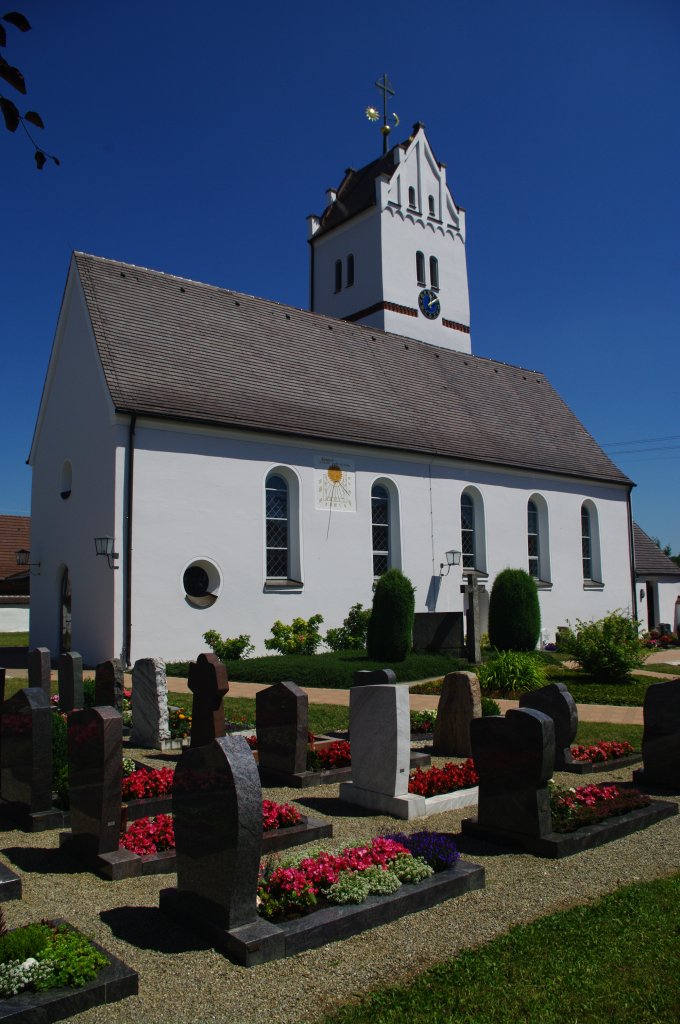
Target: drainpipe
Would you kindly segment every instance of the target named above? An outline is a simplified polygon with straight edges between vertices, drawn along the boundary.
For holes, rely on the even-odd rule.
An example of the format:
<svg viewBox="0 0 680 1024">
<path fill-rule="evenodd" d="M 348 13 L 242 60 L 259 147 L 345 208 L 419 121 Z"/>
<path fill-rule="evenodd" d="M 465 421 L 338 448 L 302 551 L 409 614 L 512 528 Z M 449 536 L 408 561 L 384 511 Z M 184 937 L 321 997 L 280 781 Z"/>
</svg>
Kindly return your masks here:
<svg viewBox="0 0 680 1024">
<path fill-rule="evenodd" d="M 634 619 L 638 620 L 637 589 L 635 567 L 634 540 L 631 496 L 633 484 L 629 488 L 627 498 L 628 523 L 630 558 L 631 585 L 632 587 L 632 606 Z"/>
<path fill-rule="evenodd" d="M 125 559 L 124 571 L 125 575 L 124 640 L 123 656 L 126 666 L 130 666 L 132 618 L 132 537 L 133 515 L 133 479 L 135 442 L 136 416 L 133 412 L 130 417 L 128 436 L 128 447 L 126 465 L 126 491 L 127 495 Z"/>
</svg>

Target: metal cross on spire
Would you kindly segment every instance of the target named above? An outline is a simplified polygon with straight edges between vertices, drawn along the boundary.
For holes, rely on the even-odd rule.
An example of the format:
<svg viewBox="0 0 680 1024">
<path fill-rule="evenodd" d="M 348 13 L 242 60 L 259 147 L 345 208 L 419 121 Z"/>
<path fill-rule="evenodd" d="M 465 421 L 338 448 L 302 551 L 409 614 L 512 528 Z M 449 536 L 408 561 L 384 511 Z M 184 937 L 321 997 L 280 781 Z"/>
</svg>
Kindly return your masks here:
<svg viewBox="0 0 680 1024">
<path fill-rule="evenodd" d="M 376 88 L 383 93 L 383 123 L 380 130 L 383 137 L 383 154 L 386 154 L 388 149 L 388 137 L 393 127 L 397 127 L 400 123 L 398 115 L 392 111 L 393 126 L 388 123 L 388 97 L 393 97 L 395 93 L 386 73 L 384 73 L 383 77 L 375 82 Z M 372 122 L 378 121 L 380 117 L 380 113 L 376 107 L 368 106 L 365 112 L 368 119 Z"/>
</svg>

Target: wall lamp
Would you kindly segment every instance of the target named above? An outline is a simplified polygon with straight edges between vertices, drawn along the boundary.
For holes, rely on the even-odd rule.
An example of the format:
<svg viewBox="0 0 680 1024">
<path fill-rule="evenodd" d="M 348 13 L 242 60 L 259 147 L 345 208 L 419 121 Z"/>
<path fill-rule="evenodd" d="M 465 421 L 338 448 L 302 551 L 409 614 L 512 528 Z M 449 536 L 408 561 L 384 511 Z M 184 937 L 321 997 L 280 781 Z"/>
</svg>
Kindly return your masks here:
<svg viewBox="0 0 680 1024">
<path fill-rule="evenodd" d="M 96 553 L 97 556 L 106 556 L 110 568 L 114 570 L 120 568 L 116 565 L 112 563 L 119 558 L 119 554 L 114 551 L 114 540 L 112 537 L 104 536 L 94 538 Z"/>
<path fill-rule="evenodd" d="M 461 560 L 461 552 L 454 550 L 445 551 L 446 562 L 440 563 L 440 578 L 448 575 L 452 566 L 459 565 Z M 444 572 L 444 568 L 446 565 L 446 572 Z"/>
<path fill-rule="evenodd" d="M 27 566 L 31 575 L 40 575 L 40 562 L 36 562 L 34 563 L 30 561 L 30 551 L 22 548 L 16 551 L 15 555 L 16 559 L 16 564 L 22 566 Z M 35 573 L 31 572 L 34 567 L 37 571 Z"/>
</svg>

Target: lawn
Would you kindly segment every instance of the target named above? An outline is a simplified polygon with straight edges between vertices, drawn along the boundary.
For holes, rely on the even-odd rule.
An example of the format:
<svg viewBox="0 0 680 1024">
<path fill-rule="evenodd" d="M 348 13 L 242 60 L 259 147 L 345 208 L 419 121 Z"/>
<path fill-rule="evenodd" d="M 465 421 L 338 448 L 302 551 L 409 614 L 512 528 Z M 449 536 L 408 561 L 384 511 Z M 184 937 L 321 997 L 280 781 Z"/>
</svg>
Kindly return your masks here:
<svg viewBox="0 0 680 1024">
<path fill-rule="evenodd" d="M 29 642 L 29 632 L 4 632 L 0 631 L 0 647 L 27 647 Z"/>
<path fill-rule="evenodd" d="M 677 921 L 677 908 L 680 903 L 680 874 L 664 879 L 625 887 L 599 901 L 545 917 L 529 925 L 515 927 L 505 935 L 421 974 L 410 984 L 383 989 L 325 1019 L 324 1024 L 480 1024 L 597 1024 L 609 1020 L 622 1024 L 659 1024 L 680 1020 L 680 987 L 677 980 L 677 966 L 680 961 L 680 932 Z"/>
</svg>

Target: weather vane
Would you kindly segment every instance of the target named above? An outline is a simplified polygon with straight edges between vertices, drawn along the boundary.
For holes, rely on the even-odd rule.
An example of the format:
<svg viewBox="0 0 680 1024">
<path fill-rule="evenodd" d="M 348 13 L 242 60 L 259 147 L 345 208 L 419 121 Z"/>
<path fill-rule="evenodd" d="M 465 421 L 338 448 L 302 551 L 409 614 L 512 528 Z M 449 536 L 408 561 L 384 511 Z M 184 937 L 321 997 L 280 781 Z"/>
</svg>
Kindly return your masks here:
<svg viewBox="0 0 680 1024">
<path fill-rule="evenodd" d="M 385 72 L 381 80 L 376 81 L 375 85 L 383 94 L 383 109 L 381 133 L 383 137 L 383 154 L 387 153 L 388 147 L 388 137 L 393 127 L 397 127 L 400 122 L 398 115 L 392 111 L 390 116 L 393 120 L 393 125 L 388 124 L 388 96 L 395 96 L 394 90 Z M 365 113 L 369 121 L 376 122 L 380 119 L 380 112 L 376 107 L 368 106 Z"/>
</svg>

